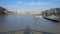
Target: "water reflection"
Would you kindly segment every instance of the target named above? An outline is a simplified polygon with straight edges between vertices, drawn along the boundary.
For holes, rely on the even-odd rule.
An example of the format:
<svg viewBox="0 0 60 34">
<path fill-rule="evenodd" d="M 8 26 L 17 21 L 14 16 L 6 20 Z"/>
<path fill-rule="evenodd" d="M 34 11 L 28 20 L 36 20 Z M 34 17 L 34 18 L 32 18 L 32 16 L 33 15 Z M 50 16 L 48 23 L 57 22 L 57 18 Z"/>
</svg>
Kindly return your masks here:
<svg viewBox="0 0 60 34">
<path fill-rule="evenodd" d="M 5 21 L 5 15 L 1 15 L 0 18 L 0 23 Z"/>
</svg>

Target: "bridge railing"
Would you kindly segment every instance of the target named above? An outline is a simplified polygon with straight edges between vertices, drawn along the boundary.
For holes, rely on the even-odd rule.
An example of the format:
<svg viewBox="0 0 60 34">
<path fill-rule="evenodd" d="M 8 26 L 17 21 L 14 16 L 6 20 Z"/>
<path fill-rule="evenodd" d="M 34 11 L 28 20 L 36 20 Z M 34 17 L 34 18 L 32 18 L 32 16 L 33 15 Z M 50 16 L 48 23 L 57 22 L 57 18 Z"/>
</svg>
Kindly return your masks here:
<svg viewBox="0 0 60 34">
<path fill-rule="evenodd" d="M 12 31 L 8 32 L 4 32 L 0 33 L 1 34 L 24 34 L 24 31 Z M 29 34 L 55 34 L 53 33 L 43 32 L 33 31 Z"/>
</svg>

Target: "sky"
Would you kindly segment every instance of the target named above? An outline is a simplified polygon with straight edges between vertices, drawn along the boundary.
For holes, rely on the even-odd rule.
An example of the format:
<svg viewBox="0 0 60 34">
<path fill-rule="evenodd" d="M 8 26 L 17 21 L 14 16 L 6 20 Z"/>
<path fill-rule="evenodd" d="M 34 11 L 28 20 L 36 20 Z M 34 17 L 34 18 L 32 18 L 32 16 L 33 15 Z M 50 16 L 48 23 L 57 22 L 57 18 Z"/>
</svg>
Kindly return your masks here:
<svg viewBox="0 0 60 34">
<path fill-rule="evenodd" d="M 53 8 L 60 7 L 60 0 L 0 0 L 0 6 L 1 6 L 7 9 L 7 10 L 14 11 L 27 11 L 25 10 L 30 11 L 40 11 L 49 9 Z"/>
</svg>

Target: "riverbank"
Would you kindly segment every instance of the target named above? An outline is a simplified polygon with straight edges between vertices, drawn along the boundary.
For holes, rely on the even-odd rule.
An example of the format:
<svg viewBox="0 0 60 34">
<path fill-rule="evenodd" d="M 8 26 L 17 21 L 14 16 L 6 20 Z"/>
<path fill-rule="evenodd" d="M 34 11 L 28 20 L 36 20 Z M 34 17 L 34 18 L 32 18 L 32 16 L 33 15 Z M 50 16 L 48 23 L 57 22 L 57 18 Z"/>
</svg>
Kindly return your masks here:
<svg viewBox="0 0 60 34">
<path fill-rule="evenodd" d="M 20 12 L 16 11 L 18 12 L 14 12 L 14 14 L 40 14 L 40 12 L 36 11 L 37 12 L 33 11 L 35 12 L 29 11 L 18 11 Z"/>
</svg>

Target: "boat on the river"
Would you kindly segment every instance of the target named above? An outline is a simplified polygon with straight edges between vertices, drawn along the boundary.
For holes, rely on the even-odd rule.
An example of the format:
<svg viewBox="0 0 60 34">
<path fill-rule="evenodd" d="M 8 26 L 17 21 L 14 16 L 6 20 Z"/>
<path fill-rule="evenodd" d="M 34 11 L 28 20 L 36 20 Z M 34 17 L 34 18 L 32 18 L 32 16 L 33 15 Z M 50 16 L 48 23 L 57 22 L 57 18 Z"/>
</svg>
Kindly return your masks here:
<svg viewBox="0 0 60 34">
<path fill-rule="evenodd" d="M 34 14 L 34 17 L 37 18 L 41 18 L 43 16 L 39 14 Z"/>
<path fill-rule="evenodd" d="M 60 22 L 60 18 L 56 16 L 52 15 L 53 16 L 44 16 L 44 18 L 55 22 Z"/>
</svg>

